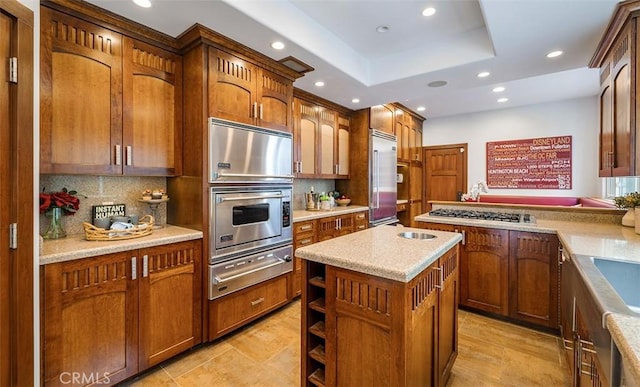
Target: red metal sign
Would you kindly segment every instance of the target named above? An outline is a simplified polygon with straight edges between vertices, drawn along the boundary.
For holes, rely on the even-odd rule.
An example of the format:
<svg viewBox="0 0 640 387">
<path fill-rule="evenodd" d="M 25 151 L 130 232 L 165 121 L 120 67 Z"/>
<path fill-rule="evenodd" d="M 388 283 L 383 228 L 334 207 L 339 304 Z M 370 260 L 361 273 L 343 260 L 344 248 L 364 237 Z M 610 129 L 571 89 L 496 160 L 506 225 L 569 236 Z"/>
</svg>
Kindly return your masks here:
<svg viewBox="0 0 640 387">
<path fill-rule="evenodd" d="M 517 140 L 494 142 L 487 142 L 486 147 L 486 180 L 489 188 L 510 189 L 571 189 L 572 183 L 572 136 L 551 137 Z"/>
</svg>

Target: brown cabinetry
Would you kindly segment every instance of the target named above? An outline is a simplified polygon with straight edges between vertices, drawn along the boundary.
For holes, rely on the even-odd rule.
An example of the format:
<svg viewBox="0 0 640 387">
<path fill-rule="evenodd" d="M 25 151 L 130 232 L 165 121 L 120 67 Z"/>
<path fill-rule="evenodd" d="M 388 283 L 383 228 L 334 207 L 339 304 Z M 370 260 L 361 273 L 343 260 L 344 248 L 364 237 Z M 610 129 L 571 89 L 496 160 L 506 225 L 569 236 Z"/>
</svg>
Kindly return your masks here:
<svg viewBox="0 0 640 387">
<path fill-rule="evenodd" d="M 210 48 L 209 53 L 208 80 L 209 100 L 208 110 L 209 116 L 284 131 L 290 132 L 292 125 L 291 101 L 293 94 L 293 86 L 291 81 L 286 78 L 271 72 L 239 56 L 220 49 Z"/>
<path fill-rule="evenodd" d="M 302 96 L 294 98 L 294 171 L 299 178 L 323 178 L 332 179 L 349 177 L 350 116 L 347 110 L 343 108 L 338 110 L 327 101 L 321 101 L 319 98 L 303 92 L 296 89 L 296 96 Z"/>
<path fill-rule="evenodd" d="M 40 79 L 41 155 L 41 173 L 163 175 L 177 175 L 181 173 L 181 92 L 182 70 L 180 56 L 160 48 L 134 40 L 106 28 L 42 6 L 41 11 L 41 75 Z"/>
<path fill-rule="evenodd" d="M 390 105 L 377 105 L 369 108 L 369 121 L 367 127 L 385 132 L 393 135 L 397 135 L 395 130 L 394 119 L 394 112 L 395 108 Z"/>
<path fill-rule="evenodd" d="M 450 374 L 450 370 L 457 353 L 457 284 L 458 250 L 457 246 L 447 252 L 408 283 L 403 283 L 318 263 L 303 260 L 304 285 L 306 289 L 302 297 L 302 386 L 371 385 L 444 386 Z M 377 297 L 360 297 L 362 291 Z M 362 354 L 376 354 L 363 358 Z"/>
<path fill-rule="evenodd" d="M 557 330 L 559 321 L 558 314 L 560 295 L 558 290 L 560 278 L 559 274 L 558 237 L 553 234 L 537 233 L 477 227 L 418 222 L 418 227 L 436 230 L 462 232 L 463 240 L 460 255 L 460 305 L 511 318 L 515 320 Z"/>
<path fill-rule="evenodd" d="M 326 217 L 318 219 L 294 223 L 293 238 L 294 255 L 297 248 L 310 244 L 358 231 L 368 228 L 368 211 L 362 211 L 336 216 Z M 295 257 L 291 283 L 292 284 L 291 295 L 293 297 L 300 295 L 302 287 L 302 271 L 301 273 L 302 264 L 300 258 Z"/>
<path fill-rule="evenodd" d="M 76 372 L 94 376 L 85 383 L 116 383 L 193 346 L 201 342 L 200 309 L 200 283 L 201 241 L 197 240 L 46 265 L 42 268 L 43 330 L 43 365 L 45 385 L 65 385 L 64 372 Z"/>
<path fill-rule="evenodd" d="M 210 302 L 209 311 L 209 340 L 213 340 L 220 337 L 229 332 L 240 327 L 257 318 L 288 303 L 290 298 L 288 298 L 290 275 L 282 275 L 280 276 L 214 300 Z"/>
<path fill-rule="evenodd" d="M 600 111 L 599 154 L 599 176 L 603 177 L 616 176 L 634 176 L 640 174 L 640 164 L 636 160 L 640 140 L 635 97 L 640 79 L 637 75 L 637 59 L 638 19 L 640 8 L 637 2 L 625 2 L 618 5 L 609 25 L 589 65 L 600 69 L 600 93 L 599 97 Z"/>
</svg>

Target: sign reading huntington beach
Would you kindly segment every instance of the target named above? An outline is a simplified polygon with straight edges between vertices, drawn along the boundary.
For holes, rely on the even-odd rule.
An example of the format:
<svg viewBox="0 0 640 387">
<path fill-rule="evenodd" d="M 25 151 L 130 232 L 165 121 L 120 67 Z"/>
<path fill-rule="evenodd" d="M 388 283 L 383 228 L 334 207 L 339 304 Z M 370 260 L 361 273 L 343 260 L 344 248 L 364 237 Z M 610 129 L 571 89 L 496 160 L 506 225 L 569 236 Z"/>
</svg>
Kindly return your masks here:
<svg viewBox="0 0 640 387">
<path fill-rule="evenodd" d="M 487 184 L 489 188 L 508 189 L 550 189 L 567 190 L 572 188 L 572 136 L 551 137 L 493 142 L 488 142 L 486 146 Z"/>
</svg>

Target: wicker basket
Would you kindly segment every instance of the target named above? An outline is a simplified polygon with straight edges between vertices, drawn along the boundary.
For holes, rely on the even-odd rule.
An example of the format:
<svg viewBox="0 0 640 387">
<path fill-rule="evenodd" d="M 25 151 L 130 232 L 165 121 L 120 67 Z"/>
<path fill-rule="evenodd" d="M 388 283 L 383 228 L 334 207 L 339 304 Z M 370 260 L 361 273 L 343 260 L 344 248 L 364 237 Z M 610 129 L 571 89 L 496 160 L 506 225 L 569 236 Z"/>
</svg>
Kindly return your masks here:
<svg viewBox="0 0 640 387">
<path fill-rule="evenodd" d="M 83 222 L 85 234 L 87 240 L 104 241 L 122 240 L 136 238 L 149 235 L 153 232 L 154 218 L 150 215 L 146 215 L 140 219 L 138 225 L 126 230 L 108 230 L 97 227 L 87 222 Z"/>
</svg>

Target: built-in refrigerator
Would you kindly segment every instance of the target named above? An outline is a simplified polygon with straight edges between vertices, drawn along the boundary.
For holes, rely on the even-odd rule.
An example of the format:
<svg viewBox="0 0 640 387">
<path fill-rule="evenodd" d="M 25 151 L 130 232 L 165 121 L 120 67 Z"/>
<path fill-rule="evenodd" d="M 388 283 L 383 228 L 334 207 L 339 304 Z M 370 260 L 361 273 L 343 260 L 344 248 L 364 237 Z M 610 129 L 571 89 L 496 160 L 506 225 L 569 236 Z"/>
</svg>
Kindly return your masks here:
<svg viewBox="0 0 640 387">
<path fill-rule="evenodd" d="M 393 224 L 398 222 L 396 209 L 397 199 L 396 167 L 397 165 L 397 141 L 395 136 L 375 129 L 370 129 L 369 148 L 369 215 L 370 225 L 375 226 L 385 224 Z"/>
</svg>

